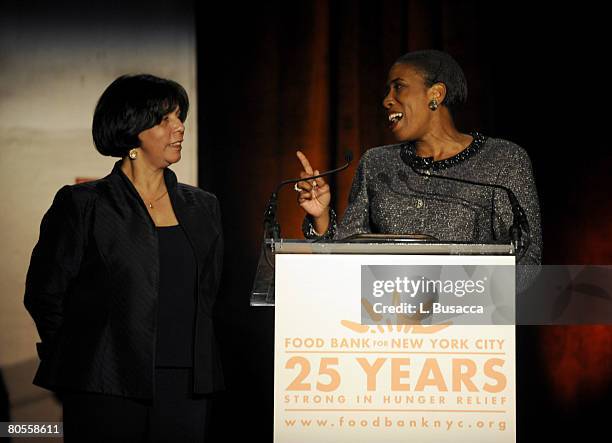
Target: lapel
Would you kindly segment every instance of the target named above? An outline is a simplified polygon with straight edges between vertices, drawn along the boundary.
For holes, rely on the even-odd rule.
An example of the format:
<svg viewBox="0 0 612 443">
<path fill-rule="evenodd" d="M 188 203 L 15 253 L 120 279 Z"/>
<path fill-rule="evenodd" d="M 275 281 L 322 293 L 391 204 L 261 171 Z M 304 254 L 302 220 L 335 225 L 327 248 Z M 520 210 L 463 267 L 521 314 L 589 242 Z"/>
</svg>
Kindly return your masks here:
<svg viewBox="0 0 612 443">
<path fill-rule="evenodd" d="M 192 246 L 198 261 L 198 268 L 200 272 L 204 269 L 209 255 L 216 240 L 219 235 L 219 231 L 214 222 L 213 215 L 208 207 L 196 198 L 195 192 L 189 189 L 185 189 L 177 184 L 175 173 L 166 167 L 164 171 L 164 176 L 172 205 L 177 219 L 179 223 L 183 228 Z"/>
<path fill-rule="evenodd" d="M 199 273 L 204 268 L 213 245 L 220 233 L 215 225 L 210 209 L 199 199 L 197 199 L 195 189 L 179 184 L 175 173 L 170 168 L 164 168 L 164 179 L 177 220 L 182 227 L 194 251 L 198 264 Z M 155 224 L 139 194 L 131 181 L 120 168 L 122 160 L 118 160 L 115 164 L 111 173 L 108 177 L 115 188 L 126 196 L 132 202 L 130 206 L 136 209 L 149 228 L 155 231 Z"/>
</svg>

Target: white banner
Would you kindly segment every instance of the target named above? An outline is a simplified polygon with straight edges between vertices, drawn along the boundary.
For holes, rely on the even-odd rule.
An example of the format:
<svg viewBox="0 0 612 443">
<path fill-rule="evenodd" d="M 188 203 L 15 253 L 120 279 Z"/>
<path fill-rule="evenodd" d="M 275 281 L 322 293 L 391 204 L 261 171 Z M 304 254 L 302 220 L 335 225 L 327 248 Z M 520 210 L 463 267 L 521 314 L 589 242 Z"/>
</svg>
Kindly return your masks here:
<svg viewBox="0 0 612 443">
<path fill-rule="evenodd" d="M 361 265 L 414 265 L 433 264 L 466 265 L 514 265 L 514 256 L 455 256 L 278 254 L 276 258 L 275 337 L 275 394 L 274 437 L 275 443 L 338 442 L 392 442 L 407 441 L 430 442 L 515 442 L 515 326 L 425 325 L 361 325 Z"/>
</svg>

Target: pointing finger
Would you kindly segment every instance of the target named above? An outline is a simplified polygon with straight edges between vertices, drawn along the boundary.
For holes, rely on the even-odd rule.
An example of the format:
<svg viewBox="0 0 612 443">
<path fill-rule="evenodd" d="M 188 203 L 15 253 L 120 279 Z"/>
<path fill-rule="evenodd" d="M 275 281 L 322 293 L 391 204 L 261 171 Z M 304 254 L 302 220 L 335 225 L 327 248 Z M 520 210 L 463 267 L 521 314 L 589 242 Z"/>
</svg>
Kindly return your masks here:
<svg viewBox="0 0 612 443">
<path fill-rule="evenodd" d="M 313 175 L 313 169 L 309 162 L 307 158 L 301 151 L 297 151 L 296 154 L 302 165 L 306 173 Z"/>
</svg>

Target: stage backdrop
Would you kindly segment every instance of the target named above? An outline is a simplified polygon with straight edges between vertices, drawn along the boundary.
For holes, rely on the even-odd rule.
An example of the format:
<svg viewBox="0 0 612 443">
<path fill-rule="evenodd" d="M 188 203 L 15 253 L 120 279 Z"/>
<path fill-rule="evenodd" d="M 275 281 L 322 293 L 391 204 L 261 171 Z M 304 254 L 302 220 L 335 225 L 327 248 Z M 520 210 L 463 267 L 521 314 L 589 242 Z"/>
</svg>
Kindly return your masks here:
<svg viewBox="0 0 612 443">
<path fill-rule="evenodd" d="M 272 428 L 266 424 L 272 414 L 273 310 L 248 308 L 248 297 L 258 256 L 265 202 L 277 183 L 300 172 L 294 150 L 302 148 L 319 170 L 341 165 L 344 148 L 353 150 L 356 160 L 350 169 L 332 180 L 335 206 L 342 214 L 356 162 L 366 149 L 394 141 L 387 132 L 381 104 L 388 68 L 399 55 L 411 50 L 434 48 L 451 52 L 465 70 L 469 91 L 467 106 L 457 114 L 457 124 L 462 131 L 477 129 L 490 136 L 510 139 L 525 148 L 532 159 L 542 207 L 545 259 L 547 263 L 610 263 L 612 259 L 612 208 L 609 197 L 612 153 L 605 138 L 607 99 L 605 73 L 604 17 L 585 3 L 551 4 L 446 0 L 314 1 L 231 4 L 199 4 L 197 17 L 200 106 L 200 183 L 216 191 L 222 205 L 227 243 L 226 279 L 219 302 L 227 314 L 218 332 L 224 346 L 228 385 L 227 404 L 240 409 L 243 425 L 271 438 Z M 517 330 L 518 437 L 534 428 L 551 428 L 550 439 L 570 435 L 573 428 L 579 437 L 588 420 L 591 427 L 609 400 L 612 355 L 603 345 L 612 338 L 610 328 L 567 330 L 548 338 L 549 329 L 527 328 Z M 297 206 L 295 193 L 289 188 L 281 193 L 279 210 L 283 237 L 300 237 L 301 210 Z M 220 415 L 216 423 L 225 423 L 224 432 L 231 433 L 234 422 Z M 571 385 L 568 396 L 561 394 L 565 385 Z"/>
</svg>

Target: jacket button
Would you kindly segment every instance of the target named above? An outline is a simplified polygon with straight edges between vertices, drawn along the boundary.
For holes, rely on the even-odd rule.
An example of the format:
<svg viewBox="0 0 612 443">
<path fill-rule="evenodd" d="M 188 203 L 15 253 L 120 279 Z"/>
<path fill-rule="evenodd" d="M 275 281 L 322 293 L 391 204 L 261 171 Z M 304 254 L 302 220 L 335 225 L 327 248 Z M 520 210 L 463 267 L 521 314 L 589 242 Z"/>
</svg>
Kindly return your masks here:
<svg viewBox="0 0 612 443">
<path fill-rule="evenodd" d="M 422 199 L 417 199 L 415 204 L 416 208 L 422 208 L 424 205 L 424 203 Z"/>
</svg>

